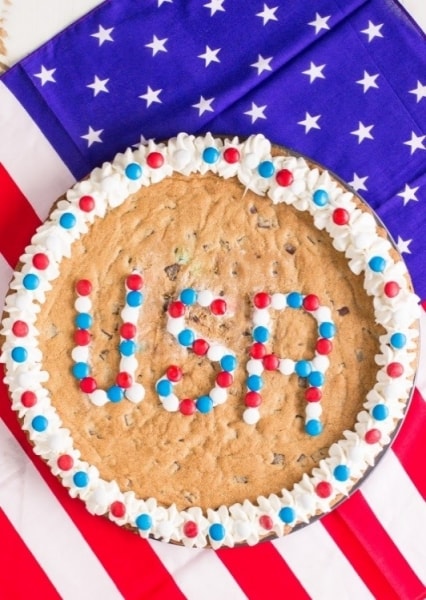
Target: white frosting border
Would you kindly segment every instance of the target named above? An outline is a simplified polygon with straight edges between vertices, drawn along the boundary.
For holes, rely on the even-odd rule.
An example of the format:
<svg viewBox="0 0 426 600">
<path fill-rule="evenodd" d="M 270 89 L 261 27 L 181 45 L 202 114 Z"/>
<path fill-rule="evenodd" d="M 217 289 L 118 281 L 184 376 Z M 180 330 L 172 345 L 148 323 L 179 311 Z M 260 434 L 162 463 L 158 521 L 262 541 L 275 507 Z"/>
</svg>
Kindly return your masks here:
<svg viewBox="0 0 426 600">
<path fill-rule="evenodd" d="M 75 184 L 57 204 L 47 221 L 38 228 L 21 258 L 22 268 L 14 273 L 6 301 L 2 329 L 5 340 L 1 360 L 6 366 L 5 382 L 9 387 L 13 408 L 17 413 L 34 446 L 34 452 L 47 461 L 54 475 L 59 476 L 71 495 L 82 499 L 91 513 L 106 516 L 118 524 L 135 527 L 141 536 L 182 543 L 186 546 L 218 548 L 243 543 L 254 544 L 270 534 L 282 535 L 298 524 L 307 523 L 318 514 L 329 511 L 335 502 L 350 491 L 388 443 L 402 416 L 412 389 L 417 348 L 419 306 L 417 296 L 411 292 L 407 270 L 402 260 L 392 259 L 392 242 L 378 235 L 375 217 L 360 208 L 359 199 L 336 182 L 328 172 L 309 166 L 303 157 L 271 155 L 272 145 L 263 135 L 254 135 L 245 140 L 216 138 L 209 134 L 197 137 L 181 133 L 166 144 L 149 141 L 147 145 L 116 155 L 113 161 L 93 170 L 88 178 Z M 96 467 L 82 460 L 69 431 L 64 428 L 44 385 L 49 376 L 44 370 L 35 322 L 51 282 L 58 277 L 61 258 L 70 256 L 72 243 L 88 231 L 95 218 L 102 218 L 107 211 L 119 205 L 140 188 L 162 180 L 175 171 L 184 174 L 213 172 L 224 178 L 236 176 L 243 185 L 260 195 L 267 195 L 274 204 L 284 202 L 312 215 L 315 226 L 328 232 L 336 249 L 344 253 L 353 272 L 357 274 L 363 272 L 365 289 L 373 298 L 376 320 L 387 332 L 380 338 L 380 354 L 375 357 L 379 368 L 375 385 L 367 395 L 363 410 L 358 415 L 354 430 L 344 432 L 341 440 L 330 447 L 328 457 L 291 489 L 259 498 L 256 504 L 247 501 L 205 512 L 196 506 L 179 512 L 174 505 L 167 507 L 159 506 L 154 498 L 138 499 L 133 492 L 122 493 L 116 482 L 102 480 Z M 272 162 L 276 171 L 287 169 L 293 173 L 293 183 L 285 187 L 279 185 L 274 177 L 260 177 L 257 167 L 263 160 Z M 39 252 L 45 253 L 51 261 L 47 269 L 39 270 L 33 266 L 32 257 Z M 96 204 L 93 211 L 85 212 L 79 209 L 79 198 L 85 195 L 93 196 Z M 337 207 L 345 209 L 349 216 L 349 224 L 339 225 L 333 221 L 333 212 Z M 406 346 L 400 350 L 391 346 L 390 337 L 396 330 L 406 336 Z M 24 339 L 13 334 L 12 325 L 18 319 L 28 324 L 28 334 Z M 32 390 L 38 398 L 35 406 L 26 408 L 20 400 L 24 390 Z M 132 162 L 142 166 L 142 174 L 136 181 L 126 176 L 125 168 Z M 367 263 L 374 256 L 382 256 L 387 264 L 382 272 L 374 272 Z M 159 151 L 165 159 L 161 167 L 149 167 L 146 156 Z M 28 354 L 26 361 L 18 362 L 11 357 L 12 349 L 23 344 Z M 74 459 L 73 467 L 66 472 L 58 467 L 57 460 L 64 453 Z M 384 283 L 392 280 L 401 287 L 397 296 L 390 298 L 384 292 Z M 314 192 L 320 189 L 328 193 L 328 204 L 319 207 L 312 200 Z M 27 274 L 36 274 L 40 280 L 35 290 L 26 289 L 22 281 Z M 387 372 L 388 364 L 399 362 L 405 370 L 400 377 L 390 377 Z M 347 466 L 351 475 L 344 482 L 336 478 L 333 470 L 339 465 Z M 382 432 L 380 441 L 372 444 L 365 441 L 365 433 L 373 428 Z M 218 158 L 213 164 L 202 160 L 205 148 L 217 148 Z M 322 499 L 314 490 L 321 481 L 330 484 L 331 494 Z M 241 158 L 233 164 L 225 160 L 224 153 L 227 148 L 236 148 Z M 122 502 L 126 510 L 123 517 L 115 517 L 110 511 L 111 503 Z M 49 426 L 43 431 L 37 431 L 32 424 L 36 416 L 46 418 Z M 68 228 L 61 226 L 60 219 L 65 212 L 75 217 L 75 226 Z M 194 537 L 185 536 L 184 527 L 188 520 L 196 524 L 198 532 Z M 377 420 L 372 412 L 378 404 L 386 407 L 388 417 Z M 77 472 L 86 473 L 87 485 L 78 488 L 73 478 Z M 138 528 L 136 522 L 143 514 L 147 528 Z M 265 529 L 258 520 L 268 516 L 270 528 Z"/>
</svg>

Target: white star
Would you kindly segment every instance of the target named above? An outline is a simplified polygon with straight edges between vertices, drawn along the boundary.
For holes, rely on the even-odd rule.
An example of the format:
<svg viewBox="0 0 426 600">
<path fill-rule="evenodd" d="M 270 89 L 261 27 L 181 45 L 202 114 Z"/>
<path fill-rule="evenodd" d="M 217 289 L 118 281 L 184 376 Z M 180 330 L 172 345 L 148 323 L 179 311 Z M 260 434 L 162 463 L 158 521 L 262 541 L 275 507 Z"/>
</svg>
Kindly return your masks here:
<svg viewBox="0 0 426 600">
<path fill-rule="evenodd" d="M 152 50 L 152 56 L 154 56 L 159 52 L 167 52 L 167 49 L 165 48 L 165 44 L 168 40 L 168 38 L 160 39 L 157 38 L 156 35 L 153 35 L 153 39 L 151 43 L 145 44 L 145 47 L 153 49 Z"/>
<path fill-rule="evenodd" d="M 364 139 L 374 139 L 371 133 L 371 131 L 374 126 L 374 125 L 365 126 L 362 122 L 359 122 L 359 124 L 358 129 L 351 132 L 349 132 L 353 135 L 354 135 L 358 136 L 358 141 L 359 145 Z"/>
<path fill-rule="evenodd" d="M 148 108 L 151 104 L 156 103 L 161 103 L 163 102 L 159 99 L 159 95 L 162 91 L 162 89 L 154 90 L 149 86 L 147 86 L 147 92 L 144 94 L 138 97 L 146 101 Z"/>
<path fill-rule="evenodd" d="M 409 93 L 417 95 L 416 96 L 416 102 L 420 102 L 421 99 L 426 98 L 426 85 L 420 83 L 422 82 L 418 81 L 417 82 L 417 88 L 414 89 L 409 91 Z"/>
<path fill-rule="evenodd" d="M 109 91 L 106 86 L 107 82 L 108 83 L 109 79 L 100 80 L 96 75 L 95 75 L 93 83 L 87 85 L 86 87 L 93 89 L 94 95 L 95 96 L 97 96 L 99 92 L 104 92 L 109 93 Z"/>
<path fill-rule="evenodd" d="M 321 115 L 313 116 L 306 112 L 305 114 L 305 118 L 303 121 L 299 121 L 298 124 L 303 125 L 305 128 L 305 134 L 306 134 L 312 129 L 320 129 L 320 127 L 317 122 Z"/>
<path fill-rule="evenodd" d="M 114 28 L 105 29 L 100 25 L 97 33 L 91 34 L 91 38 L 92 37 L 98 38 L 99 46 L 102 46 L 104 42 L 108 41 L 112 42 L 114 41 L 110 34 L 113 30 Z"/>
<path fill-rule="evenodd" d="M 368 42 L 370 43 L 375 37 L 379 37 L 383 38 L 384 37 L 382 33 L 381 32 L 381 28 L 383 27 L 383 23 L 377 25 L 373 24 L 369 19 L 368 23 L 368 27 L 360 32 L 365 33 L 368 37 Z"/>
<path fill-rule="evenodd" d="M 163 3 L 173 3 L 173 0 L 158 0 L 158 7 L 161 7 Z"/>
<path fill-rule="evenodd" d="M 412 155 L 417 149 L 422 150 L 426 150 L 426 149 L 423 143 L 426 137 L 426 135 L 421 136 L 417 136 L 414 132 L 411 132 L 411 139 L 403 143 L 411 147 L 411 151 L 410 154 Z"/>
<path fill-rule="evenodd" d="M 132 147 L 137 148 L 138 148 L 141 146 L 147 146 L 149 142 L 149 139 L 145 138 L 146 137 L 142 134 L 140 134 L 140 139 L 137 143 L 132 145 Z M 154 138 L 150 138 L 153 140 L 154 140 Z"/>
<path fill-rule="evenodd" d="M 410 243 L 411 245 L 412 239 L 408 240 L 404 240 L 399 236 L 398 235 L 397 246 L 398 250 L 400 254 L 406 253 L 411 254 L 411 252 L 409 248 Z"/>
<path fill-rule="evenodd" d="M 217 56 L 217 55 L 221 49 L 222 48 L 220 48 L 213 50 L 208 46 L 206 46 L 205 53 L 203 54 L 198 55 L 198 58 L 202 58 L 205 62 L 205 67 L 210 66 L 208 65 L 212 62 L 216 62 L 220 63 L 220 59 Z"/>
<path fill-rule="evenodd" d="M 209 0 L 211 1 L 203 5 L 206 8 L 210 9 L 210 16 L 212 16 L 217 12 L 221 11 L 225 12 L 225 10 L 223 7 L 224 0 Z"/>
<path fill-rule="evenodd" d="M 270 63 L 273 58 L 274 57 L 265 58 L 261 55 L 259 53 L 258 57 L 257 62 L 251 64 L 250 66 L 256 68 L 257 70 L 257 75 L 259 75 L 264 71 L 272 71 L 272 69 L 270 65 Z"/>
<path fill-rule="evenodd" d="M 368 176 L 360 177 L 355 173 L 353 175 L 353 179 L 349 184 L 355 191 L 359 191 L 362 190 L 366 191 L 367 189 L 365 183 L 368 178 Z"/>
<path fill-rule="evenodd" d="M 315 29 L 315 34 L 318 34 L 322 29 L 329 30 L 330 26 L 328 24 L 328 20 L 330 19 L 331 15 L 323 17 L 318 14 L 320 13 L 316 13 L 315 20 L 308 23 L 309 25 L 314 27 Z"/>
<path fill-rule="evenodd" d="M 364 75 L 362 79 L 356 81 L 356 83 L 362 85 L 363 87 L 363 92 L 365 93 L 371 88 L 377 88 L 379 87 L 376 82 L 376 80 L 379 75 L 379 74 L 370 75 L 367 71 L 364 71 Z"/>
<path fill-rule="evenodd" d="M 317 78 L 324 78 L 325 80 L 325 76 L 322 71 L 325 68 L 326 64 L 320 65 L 316 65 L 312 62 L 310 62 L 310 68 L 302 72 L 302 74 L 308 75 L 310 78 L 310 83 L 312 83 Z"/>
<path fill-rule="evenodd" d="M 216 99 L 214 98 L 206 99 L 202 96 L 200 96 L 200 101 L 196 104 L 192 105 L 192 107 L 197 108 L 199 112 L 199 116 L 200 116 L 205 112 L 214 112 L 214 110 L 211 106 L 211 103 Z"/>
<path fill-rule="evenodd" d="M 102 143 L 102 141 L 100 137 L 104 130 L 103 129 L 97 130 L 96 131 L 90 126 L 89 126 L 87 134 L 80 136 L 82 138 L 86 140 L 87 140 L 88 146 L 89 147 L 94 143 Z"/>
<path fill-rule="evenodd" d="M 274 13 L 278 10 L 278 6 L 271 8 L 264 4 L 263 7 L 263 11 L 255 14 L 257 16 L 263 19 L 263 25 L 265 25 L 270 21 L 278 21 L 278 19 Z"/>
<path fill-rule="evenodd" d="M 243 113 L 251 117 L 251 120 L 252 124 L 256 122 L 256 120 L 261 119 L 266 119 L 267 117 L 263 114 L 265 110 L 267 107 L 267 105 L 261 106 L 257 106 L 253 101 L 251 104 L 251 109 Z"/>
<path fill-rule="evenodd" d="M 397 194 L 397 196 L 399 196 L 403 198 L 404 202 L 404 206 L 410 201 L 418 201 L 418 199 L 415 194 L 419 188 L 419 186 L 411 188 L 408 184 L 406 184 L 403 192 Z"/>
<path fill-rule="evenodd" d="M 51 69 L 49 70 L 44 67 L 44 65 L 41 66 L 41 71 L 33 76 L 38 77 L 41 81 L 41 85 L 44 86 L 46 82 L 51 82 L 56 83 L 56 81 L 53 76 L 56 70 L 56 68 Z"/>
</svg>

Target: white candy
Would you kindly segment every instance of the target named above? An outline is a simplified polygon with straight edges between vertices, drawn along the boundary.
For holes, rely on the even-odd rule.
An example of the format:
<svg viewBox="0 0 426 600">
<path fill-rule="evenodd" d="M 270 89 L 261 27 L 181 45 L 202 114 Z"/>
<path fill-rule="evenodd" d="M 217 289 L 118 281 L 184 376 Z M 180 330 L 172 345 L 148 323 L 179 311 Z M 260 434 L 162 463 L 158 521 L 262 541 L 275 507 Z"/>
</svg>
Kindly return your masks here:
<svg viewBox="0 0 426 600">
<path fill-rule="evenodd" d="M 92 305 L 91 299 L 87 296 L 79 296 L 75 301 L 74 305 L 77 312 L 83 313 L 87 313 L 91 311 Z"/>
<path fill-rule="evenodd" d="M 134 383 L 130 388 L 126 389 L 125 394 L 126 398 L 132 402 L 134 403 L 138 403 L 142 401 L 144 399 L 145 395 L 145 389 L 143 385 L 139 383 Z"/>
<path fill-rule="evenodd" d="M 98 389 L 88 395 L 91 402 L 96 406 L 103 406 L 109 401 L 105 390 L 99 389 Z"/>
<path fill-rule="evenodd" d="M 243 419 L 247 424 L 252 425 L 256 424 L 259 420 L 260 418 L 260 414 L 258 409 L 253 407 L 250 407 L 245 410 L 243 414 Z"/>
</svg>

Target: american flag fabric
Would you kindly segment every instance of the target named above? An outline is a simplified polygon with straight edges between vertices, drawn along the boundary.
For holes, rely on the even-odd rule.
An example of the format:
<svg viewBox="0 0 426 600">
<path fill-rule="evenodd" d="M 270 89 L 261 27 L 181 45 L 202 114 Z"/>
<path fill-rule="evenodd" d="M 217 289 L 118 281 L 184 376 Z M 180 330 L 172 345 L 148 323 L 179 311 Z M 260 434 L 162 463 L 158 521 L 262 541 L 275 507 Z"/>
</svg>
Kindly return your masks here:
<svg viewBox="0 0 426 600">
<path fill-rule="evenodd" d="M 0 80 L 0 287 L 4 295 L 12 270 L 35 228 L 47 216 L 51 204 L 78 178 L 126 147 L 153 137 L 160 140 L 182 131 L 246 135 L 259 132 L 320 162 L 343 178 L 377 210 L 406 260 L 419 298 L 426 308 L 426 235 L 426 41 L 397 3 L 389 0 L 322 0 L 307 2 L 220 0 L 108 0 L 10 70 Z M 426 433 L 426 357 L 422 355 L 414 394 L 405 422 L 393 445 L 361 487 L 337 509 L 319 521 L 287 537 L 251 548 L 196 550 L 140 539 L 101 518 L 89 515 L 79 501 L 71 499 L 42 462 L 34 456 L 11 409 L 4 386 L 0 391 L 0 597 L 11 598 L 193 599 L 244 598 L 423 600 L 426 596 Z M 426 314 L 421 317 L 422 331 L 426 331 Z"/>
</svg>

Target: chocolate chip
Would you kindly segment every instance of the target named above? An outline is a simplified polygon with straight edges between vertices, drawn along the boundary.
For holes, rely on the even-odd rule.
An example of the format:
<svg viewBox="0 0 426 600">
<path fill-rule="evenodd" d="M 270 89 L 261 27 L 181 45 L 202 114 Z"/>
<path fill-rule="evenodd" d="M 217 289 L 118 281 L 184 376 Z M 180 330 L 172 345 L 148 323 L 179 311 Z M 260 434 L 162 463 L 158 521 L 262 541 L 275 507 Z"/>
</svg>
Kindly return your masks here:
<svg viewBox="0 0 426 600">
<path fill-rule="evenodd" d="M 344 316 L 350 313 L 350 311 L 348 307 L 345 306 L 341 308 L 337 310 L 337 311 L 340 316 Z"/>
<path fill-rule="evenodd" d="M 291 255 L 294 255 L 296 251 L 296 247 L 289 243 L 287 243 L 284 247 L 285 251 Z"/>
<path fill-rule="evenodd" d="M 164 268 L 164 270 L 167 276 L 170 281 L 175 281 L 179 272 L 180 268 L 180 265 L 176 263 L 173 264 L 168 266 Z"/>
<path fill-rule="evenodd" d="M 252 214 L 256 214 L 258 211 L 257 209 L 254 205 L 249 208 L 249 212 Z"/>
</svg>

